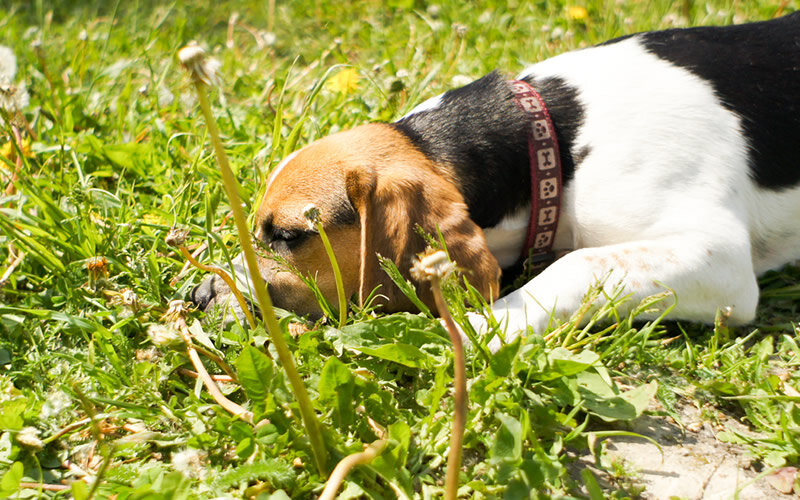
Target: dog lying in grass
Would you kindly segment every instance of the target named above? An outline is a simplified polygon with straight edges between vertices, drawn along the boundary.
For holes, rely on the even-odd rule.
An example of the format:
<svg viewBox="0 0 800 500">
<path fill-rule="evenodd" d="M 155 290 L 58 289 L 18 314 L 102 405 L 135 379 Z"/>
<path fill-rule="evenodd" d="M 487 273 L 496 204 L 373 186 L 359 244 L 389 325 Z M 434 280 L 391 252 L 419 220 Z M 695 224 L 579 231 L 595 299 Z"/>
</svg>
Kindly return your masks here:
<svg viewBox="0 0 800 500">
<path fill-rule="evenodd" d="M 376 253 L 391 259 L 406 276 L 414 258 L 427 244 L 414 228 L 443 235 L 450 255 L 471 283 L 492 304 L 492 313 L 510 338 L 529 328 L 541 333 L 552 319 L 565 319 L 579 307 L 586 291 L 599 280 L 630 295 L 622 310 L 668 288 L 674 291 L 678 302 L 663 301 L 643 317 L 655 317 L 671 306 L 670 318 L 711 322 L 722 307 L 734 324 L 753 320 L 759 293 L 756 276 L 800 257 L 800 12 L 770 21 L 723 27 L 703 27 L 636 34 L 557 56 L 530 66 L 511 82 L 494 72 L 474 82 L 426 101 L 397 122 L 368 124 L 323 138 L 290 155 L 272 172 L 256 218 L 256 238 L 301 273 L 313 276 L 325 297 L 337 297 L 330 264 L 318 234 L 302 216 L 307 204 L 318 206 L 341 267 L 346 294 L 363 302 L 378 285 L 384 312 L 413 310 L 413 305 L 380 269 Z M 270 257 L 262 257 L 259 265 L 276 305 L 303 315 L 320 313 L 316 298 L 300 278 Z M 531 255 L 537 263 L 561 256 L 519 289 L 499 299 L 500 278 L 514 278 Z M 213 307 L 229 294 L 223 282 L 213 275 L 192 292 L 192 299 L 203 308 Z M 426 286 L 417 286 L 421 299 L 434 310 L 433 300 Z M 478 329 L 486 329 L 485 319 L 476 315 L 471 320 Z"/>
</svg>

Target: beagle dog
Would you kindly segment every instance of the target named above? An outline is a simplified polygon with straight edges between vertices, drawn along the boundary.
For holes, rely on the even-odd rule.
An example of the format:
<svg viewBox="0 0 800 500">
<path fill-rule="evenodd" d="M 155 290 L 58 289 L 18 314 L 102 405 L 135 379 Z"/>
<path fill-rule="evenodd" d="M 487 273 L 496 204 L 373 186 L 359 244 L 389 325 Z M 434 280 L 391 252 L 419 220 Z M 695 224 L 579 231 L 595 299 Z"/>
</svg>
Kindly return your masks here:
<svg viewBox="0 0 800 500">
<path fill-rule="evenodd" d="M 272 172 L 256 218 L 256 237 L 278 257 L 262 256 L 259 267 L 276 305 L 303 315 L 320 313 L 315 296 L 285 264 L 315 278 L 322 293 L 332 301 L 337 296 L 331 267 L 318 234 L 309 227 L 302 213 L 309 203 L 317 206 L 340 264 L 346 293 L 362 302 L 378 287 L 385 312 L 415 309 L 380 268 L 376 254 L 391 259 L 407 277 L 413 258 L 427 246 L 415 228 L 443 236 L 450 255 L 472 284 L 492 305 L 491 311 L 506 333 L 505 341 L 528 329 L 542 333 L 553 318 L 565 320 L 579 307 L 588 289 L 602 280 L 607 289 L 619 287 L 631 298 L 619 307 L 630 310 L 643 299 L 670 288 L 675 296 L 642 316 L 653 318 L 671 306 L 670 318 L 712 323 L 718 310 L 725 309 L 731 323 L 746 323 L 754 319 L 759 292 L 756 276 L 800 258 L 800 16 L 799 12 L 775 20 L 723 27 L 704 27 L 640 33 L 557 56 L 528 67 L 517 78 L 537 91 L 552 121 L 561 168 L 559 218 L 551 243 L 552 252 L 562 256 L 520 288 L 499 299 L 500 279 L 519 275 L 536 189 L 531 190 L 532 120 L 519 105 L 511 83 L 495 72 L 463 87 L 429 99 L 396 122 L 368 124 L 323 138 L 290 155 Z M 192 292 L 192 299 L 204 309 L 221 302 L 227 294 L 224 283 L 213 275 Z M 421 299 L 435 311 L 427 285 L 417 285 Z M 487 330 L 482 315 L 470 318 L 477 330 Z"/>
</svg>

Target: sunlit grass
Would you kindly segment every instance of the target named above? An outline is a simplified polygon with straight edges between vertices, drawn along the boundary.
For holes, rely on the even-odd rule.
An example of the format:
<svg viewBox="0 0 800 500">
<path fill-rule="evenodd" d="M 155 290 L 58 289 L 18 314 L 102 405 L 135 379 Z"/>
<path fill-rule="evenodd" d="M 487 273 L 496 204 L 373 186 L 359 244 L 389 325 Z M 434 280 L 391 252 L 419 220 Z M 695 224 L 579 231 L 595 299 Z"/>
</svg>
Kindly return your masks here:
<svg viewBox="0 0 800 500">
<path fill-rule="evenodd" d="M 240 250 L 203 118 L 174 53 L 191 40 L 197 40 L 222 63 L 222 91 L 212 95 L 212 109 L 249 215 L 267 174 L 288 151 L 330 133 L 369 121 L 395 119 L 426 98 L 497 68 L 511 76 L 530 62 L 632 32 L 658 28 L 764 19 L 799 8 L 797 1 L 719 2 L 616 1 L 495 3 L 278 1 L 272 18 L 269 2 L 216 2 L 212 9 L 191 3 L 125 2 L 0 2 L 0 40 L 17 54 L 16 84 L 24 84 L 31 97 L 20 123 L 0 130 L 0 291 L 0 496 L 17 493 L 84 497 L 93 494 L 163 498 L 243 497 L 308 498 L 321 493 L 324 482 L 314 468 L 309 442 L 267 332 L 190 313 L 186 327 L 223 395 L 252 414 L 256 426 L 227 413 L 201 386 L 184 351 L 155 345 L 146 331 L 161 322 L 171 300 L 184 298 L 204 275 L 193 269 L 180 276 L 184 257 L 163 241 L 171 226 L 185 227 L 201 262 L 226 266 Z M 574 494 L 592 478 L 568 475 L 566 449 L 585 450 L 598 422 L 630 420 L 645 411 L 655 394 L 667 413 L 686 400 L 741 419 L 753 433 L 726 432 L 719 437 L 749 448 L 762 470 L 798 462 L 797 300 L 800 272 L 792 267 L 766 277 L 758 322 L 749 327 L 641 322 L 616 314 L 613 303 L 597 312 L 605 318 L 587 331 L 571 322 L 545 335 L 510 344 L 491 357 L 479 348 L 467 349 L 469 401 L 460 482 L 463 498 Z M 330 431 L 324 440 L 333 462 L 385 437 L 387 446 L 368 466 L 355 467 L 340 490 L 351 497 L 441 496 L 453 413 L 451 344 L 438 322 L 424 315 L 372 316 L 369 308 L 353 311 L 341 327 L 336 317 L 290 340 L 289 347 L 320 419 Z M 458 319 L 468 292 L 449 285 L 444 288 Z M 296 318 L 286 315 L 279 327 L 297 333 Z M 370 418 L 387 432 L 379 436 Z"/>
</svg>

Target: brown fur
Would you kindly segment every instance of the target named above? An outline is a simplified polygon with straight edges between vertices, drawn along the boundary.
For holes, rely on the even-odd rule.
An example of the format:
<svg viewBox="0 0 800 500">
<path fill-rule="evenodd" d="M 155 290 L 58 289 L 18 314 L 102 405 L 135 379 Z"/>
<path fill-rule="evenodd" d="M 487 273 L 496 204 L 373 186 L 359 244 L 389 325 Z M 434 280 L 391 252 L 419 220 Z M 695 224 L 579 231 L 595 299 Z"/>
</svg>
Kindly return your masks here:
<svg viewBox="0 0 800 500">
<path fill-rule="evenodd" d="M 257 214 L 258 228 L 268 219 L 274 226 L 291 230 L 307 227 L 301 212 L 311 202 L 320 209 L 325 229 L 330 238 L 343 275 L 346 294 L 350 297 L 357 293 L 360 303 L 380 284 L 379 293 L 385 297 L 384 310 L 390 312 L 414 309 L 413 305 L 393 284 L 379 267 L 376 253 L 392 260 L 406 278 L 414 256 L 425 249 L 425 241 L 414 231 L 417 224 L 430 234 L 442 233 L 452 258 L 467 274 L 469 280 L 486 299 L 497 298 L 500 270 L 496 260 L 489 251 L 482 231 L 469 217 L 467 207 L 459 191 L 449 178 L 446 167 L 433 164 L 400 133 L 385 124 L 370 124 L 323 138 L 300 151 L 271 181 Z M 262 274 L 268 280 L 275 305 L 303 314 L 318 312 L 315 298 L 295 275 L 280 270 L 269 258 L 261 261 Z M 278 252 L 301 272 L 315 276 L 325 297 L 335 303 L 336 291 L 330 264 L 319 237 L 312 237 L 290 251 Z M 433 299 L 427 285 L 416 286 L 421 299 L 434 311 Z M 337 223 L 337 215 L 355 210 L 357 223 L 341 225 Z"/>
</svg>

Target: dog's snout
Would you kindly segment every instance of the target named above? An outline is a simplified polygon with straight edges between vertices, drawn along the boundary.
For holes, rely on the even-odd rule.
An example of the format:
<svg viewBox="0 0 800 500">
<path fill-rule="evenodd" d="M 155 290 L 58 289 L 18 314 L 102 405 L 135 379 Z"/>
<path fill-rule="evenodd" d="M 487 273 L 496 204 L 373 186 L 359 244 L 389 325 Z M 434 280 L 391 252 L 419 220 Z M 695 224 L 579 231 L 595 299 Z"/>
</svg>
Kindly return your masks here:
<svg viewBox="0 0 800 500">
<path fill-rule="evenodd" d="M 217 277 L 213 275 L 205 279 L 190 292 L 190 299 L 200 310 L 206 310 L 217 295 L 215 284 L 214 282 Z"/>
</svg>

